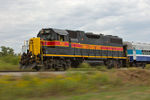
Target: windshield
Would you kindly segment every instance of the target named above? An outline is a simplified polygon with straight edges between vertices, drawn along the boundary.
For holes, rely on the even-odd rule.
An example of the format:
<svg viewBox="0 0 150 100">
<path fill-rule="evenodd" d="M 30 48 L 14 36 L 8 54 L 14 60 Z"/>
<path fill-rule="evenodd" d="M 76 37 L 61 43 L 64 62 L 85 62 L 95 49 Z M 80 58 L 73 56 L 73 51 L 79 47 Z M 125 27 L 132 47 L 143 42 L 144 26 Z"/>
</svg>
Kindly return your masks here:
<svg viewBox="0 0 150 100">
<path fill-rule="evenodd" d="M 52 33 L 49 31 L 42 31 L 44 30 L 40 31 L 37 37 L 39 37 L 44 40 L 56 40 L 56 36 L 57 38 L 56 34 Z"/>
<path fill-rule="evenodd" d="M 40 34 L 39 37 L 44 40 L 55 40 L 54 35 L 52 34 Z"/>
</svg>

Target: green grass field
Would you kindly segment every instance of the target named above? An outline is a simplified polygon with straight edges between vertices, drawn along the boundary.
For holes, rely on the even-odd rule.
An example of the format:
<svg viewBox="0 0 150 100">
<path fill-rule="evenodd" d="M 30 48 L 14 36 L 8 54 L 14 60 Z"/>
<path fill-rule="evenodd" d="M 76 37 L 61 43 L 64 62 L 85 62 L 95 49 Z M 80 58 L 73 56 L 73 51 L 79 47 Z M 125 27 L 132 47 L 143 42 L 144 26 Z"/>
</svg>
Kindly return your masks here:
<svg viewBox="0 0 150 100">
<path fill-rule="evenodd" d="M 15 56 L 3 56 L 5 57 L 0 57 L 0 68 L 1 72 L 3 70 L 19 70 L 19 57 Z"/>
<path fill-rule="evenodd" d="M 124 87 L 117 89 L 119 88 L 115 89 L 117 88 L 112 88 L 111 90 L 105 91 L 100 91 L 96 93 L 90 93 L 90 92 L 86 94 L 76 95 L 63 96 L 59 97 L 49 97 L 42 99 L 44 98 L 37 98 L 27 99 L 30 100 L 150 100 L 150 87 L 148 86 L 134 86 L 130 87 L 124 86 Z M 24 100 L 28 100 L 26 99 L 21 99 Z"/>
<path fill-rule="evenodd" d="M 133 68 L 129 68 L 124 70 L 118 69 L 113 69 L 109 70 L 104 66 L 97 66 L 94 68 L 84 63 L 79 66 L 79 68 L 73 68 L 68 70 L 64 75 L 42 74 L 30 76 L 31 75 L 15 76 L 10 76 L 8 75 L 0 76 L 0 100 L 150 100 L 150 65 L 146 65 L 146 69 Z M 18 67 L 19 58 L 17 57 L 8 56 L 4 57 L 0 57 L 0 70 L 19 70 L 19 65 Z"/>
<path fill-rule="evenodd" d="M 101 91 L 94 93 L 93 93 L 89 91 L 89 93 L 83 94 L 79 94 L 81 95 L 77 94 L 70 95 L 56 96 L 50 96 L 32 97 L 28 98 L 24 97 L 12 98 L 10 99 L 13 100 L 150 100 L 150 87 L 148 86 L 143 86 L 139 87 L 135 86 L 136 87 L 132 86 L 134 87 L 123 87 L 118 89 L 112 88 L 111 90 L 105 91 Z"/>
<path fill-rule="evenodd" d="M 31 75 L 15 76 L 0 76 L 0 100 L 149 100 L 150 98 L 150 71 L 148 70 L 137 69 L 133 68 L 135 69 L 121 70 L 108 70 L 104 72 L 99 71 L 85 72 L 73 72 L 69 71 L 62 75 L 44 74 L 35 75 L 29 76 Z"/>
</svg>

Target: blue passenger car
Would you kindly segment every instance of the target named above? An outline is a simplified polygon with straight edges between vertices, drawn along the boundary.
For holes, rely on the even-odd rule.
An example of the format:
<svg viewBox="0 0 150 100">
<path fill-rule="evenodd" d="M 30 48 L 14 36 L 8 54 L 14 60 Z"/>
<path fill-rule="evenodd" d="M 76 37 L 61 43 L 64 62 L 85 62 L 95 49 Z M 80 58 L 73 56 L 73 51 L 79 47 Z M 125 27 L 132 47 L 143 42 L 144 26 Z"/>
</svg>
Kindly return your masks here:
<svg viewBox="0 0 150 100">
<path fill-rule="evenodd" d="M 135 63 L 133 64 L 142 63 L 144 64 L 145 63 L 149 63 L 150 61 L 150 44 L 142 43 L 138 43 L 128 42 L 123 43 L 127 45 L 127 56 L 129 59 L 130 63 Z"/>
</svg>

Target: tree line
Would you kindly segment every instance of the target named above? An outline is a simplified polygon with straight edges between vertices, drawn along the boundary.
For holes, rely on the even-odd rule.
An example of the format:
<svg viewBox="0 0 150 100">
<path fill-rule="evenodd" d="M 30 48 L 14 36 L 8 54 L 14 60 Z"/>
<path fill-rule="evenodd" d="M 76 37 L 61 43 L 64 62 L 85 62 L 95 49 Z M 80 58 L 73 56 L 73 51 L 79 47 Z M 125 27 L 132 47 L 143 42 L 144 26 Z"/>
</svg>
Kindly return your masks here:
<svg viewBox="0 0 150 100">
<path fill-rule="evenodd" d="M 1 51 L 0 52 L 0 56 L 15 56 L 17 54 L 14 53 L 14 49 L 10 48 L 11 47 L 2 46 L 0 47 Z"/>
</svg>

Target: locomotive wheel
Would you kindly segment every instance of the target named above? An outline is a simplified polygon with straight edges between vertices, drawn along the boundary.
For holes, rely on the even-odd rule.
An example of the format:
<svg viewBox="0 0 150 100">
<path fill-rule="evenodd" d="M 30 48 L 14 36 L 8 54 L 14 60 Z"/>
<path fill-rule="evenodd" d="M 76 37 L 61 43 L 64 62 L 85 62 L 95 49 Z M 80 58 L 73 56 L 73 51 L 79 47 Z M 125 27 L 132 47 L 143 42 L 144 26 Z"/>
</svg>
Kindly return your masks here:
<svg viewBox="0 0 150 100">
<path fill-rule="evenodd" d="M 117 68 L 121 68 L 122 64 L 120 61 L 116 60 L 114 62 L 114 67 Z"/>
<path fill-rule="evenodd" d="M 116 68 L 120 68 L 121 66 L 121 64 L 116 60 L 108 60 L 106 65 L 107 65 L 108 70 L 109 69 Z"/>
<path fill-rule="evenodd" d="M 63 66 L 64 71 L 70 68 L 70 65 L 67 64 Z"/>
<path fill-rule="evenodd" d="M 57 63 L 55 63 L 54 62 L 53 67 L 55 71 L 59 71 L 59 68 L 57 67 L 59 67 Z M 58 62 L 58 61 L 57 60 L 57 62 Z"/>
<path fill-rule="evenodd" d="M 56 71 L 62 70 L 66 70 L 71 66 L 71 62 L 70 59 L 60 58 L 53 58 L 49 59 L 46 59 L 44 62 L 44 66 L 42 67 L 46 69 L 44 70 L 49 69 L 54 69 Z M 38 68 L 37 69 L 38 71 Z"/>
<path fill-rule="evenodd" d="M 53 59 L 48 59 L 45 61 L 44 62 L 43 66 L 44 64 L 43 69 L 43 70 L 52 69 L 53 67 Z"/>
<path fill-rule="evenodd" d="M 71 66 L 71 61 L 69 59 L 64 61 L 66 62 L 64 65 L 64 70 L 66 70 L 70 68 Z"/>
<path fill-rule="evenodd" d="M 63 69 L 63 65 L 64 61 L 63 59 L 58 59 L 60 58 L 56 59 L 53 61 L 53 69 L 54 67 L 55 71 L 59 71 L 62 67 Z"/>
<path fill-rule="evenodd" d="M 106 64 L 106 65 L 108 69 L 112 69 L 114 67 L 113 60 L 108 60 Z"/>
<path fill-rule="evenodd" d="M 53 64 L 53 68 L 56 70 L 54 71 L 59 71 L 60 69 L 67 70 L 71 65 L 71 63 L 69 59 L 67 60 L 62 58 L 60 59 L 55 59 L 54 63 Z"/>
<path fill-rule="evenodd" d="M 59 68 L 55 68 L 55 71 L 59 71 Z"/>
<path fill-rule="evenodd" d="M 121 68 L 121 64 L 119 62 L 117 65 L 117 68 Z"/>
<path fill-rule="evenodd" d="M 40 71 L 41 69 L 41 67 L 37 66 L 36 65 L 33 69 L 37 71 Z"/>
</svg>

